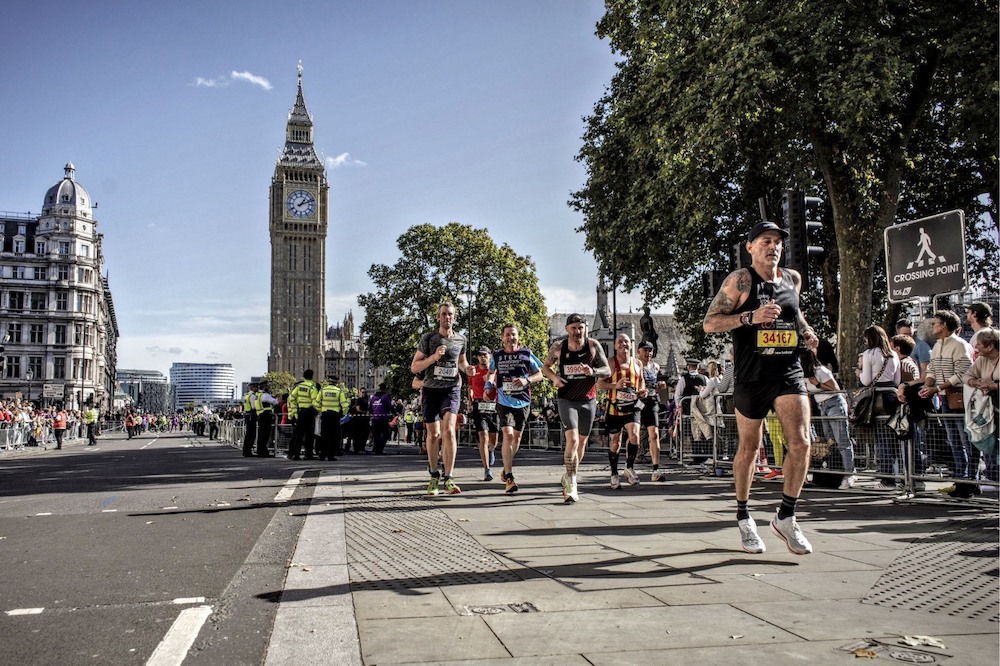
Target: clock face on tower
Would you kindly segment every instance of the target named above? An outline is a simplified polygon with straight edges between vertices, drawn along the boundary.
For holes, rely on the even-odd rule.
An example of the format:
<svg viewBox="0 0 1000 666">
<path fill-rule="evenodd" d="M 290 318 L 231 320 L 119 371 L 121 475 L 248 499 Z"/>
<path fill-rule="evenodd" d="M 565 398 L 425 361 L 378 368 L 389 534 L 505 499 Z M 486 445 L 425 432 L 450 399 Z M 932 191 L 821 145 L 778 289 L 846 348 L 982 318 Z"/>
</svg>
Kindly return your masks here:
<svg viewBox="0 0 1000 666">
<path fill-rule="evenodd" d="M 295 190 L 288 194 L 286 201 L 287 209 L 291 215 L 300 218 L 310 217 L 314 213 L 316 206 L 315 198 L 310 192 L 303 190 Z"/>
</svg>

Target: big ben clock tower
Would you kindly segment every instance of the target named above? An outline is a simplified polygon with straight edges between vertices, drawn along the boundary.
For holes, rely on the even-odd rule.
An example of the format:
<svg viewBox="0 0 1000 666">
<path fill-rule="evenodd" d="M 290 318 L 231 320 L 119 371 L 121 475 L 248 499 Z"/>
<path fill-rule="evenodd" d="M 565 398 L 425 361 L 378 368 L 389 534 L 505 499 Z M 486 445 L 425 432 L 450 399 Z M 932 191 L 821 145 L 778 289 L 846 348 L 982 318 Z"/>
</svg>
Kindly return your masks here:
<svg viewBox="0 0 1000 666">
<path fill-rule="evenodd" d="M 276 164 L 270 190 L 271 298 L 270 350 L 268 360 L 268 371 L 287 372 L 298 378 L 306 368 L 314 369 L 320 378 L 325 369 L 325 251 L 328 221 L 328 183 L 325 169 L 314 148 L 312 119 L 305 106 L 302 88 L 302 63 L 298 67 L 298 88 L 294 106 L 288 117 L 284 149 Z"/>
</svg>

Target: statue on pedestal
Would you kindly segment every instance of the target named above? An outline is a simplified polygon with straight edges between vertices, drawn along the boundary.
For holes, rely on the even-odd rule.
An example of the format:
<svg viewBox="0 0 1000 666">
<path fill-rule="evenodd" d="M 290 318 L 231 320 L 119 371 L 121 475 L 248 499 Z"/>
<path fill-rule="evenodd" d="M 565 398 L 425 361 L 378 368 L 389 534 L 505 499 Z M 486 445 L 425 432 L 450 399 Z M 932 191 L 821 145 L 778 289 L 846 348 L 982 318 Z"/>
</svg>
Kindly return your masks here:
<svg viewBox="0 0 1000 666">
<path fill-rule="evenodd" d="M 643 310 L 644 314 L 640 317 L 639 326 L 641 334 L 641 342 L 650 342 L 653 346 L 653 357 L 655 358 L 658 353 L 658 345 L 657 341 L 659 336 L 655 329 L 653 320 L 650 314 L 650 309 L 648 305 L 644 305 Z"/>
</svg>

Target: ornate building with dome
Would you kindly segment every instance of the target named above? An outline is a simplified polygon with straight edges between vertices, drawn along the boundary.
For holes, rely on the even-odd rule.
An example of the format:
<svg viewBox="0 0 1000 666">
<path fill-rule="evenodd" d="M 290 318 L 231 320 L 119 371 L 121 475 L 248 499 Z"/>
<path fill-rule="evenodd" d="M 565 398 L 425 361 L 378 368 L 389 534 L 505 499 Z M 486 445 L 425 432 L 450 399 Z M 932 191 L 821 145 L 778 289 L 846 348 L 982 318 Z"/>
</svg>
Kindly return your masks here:
<svg viewBox="0 0 1000 666">
<path fill-rule="evenodd" d="M 93 212 L 96 207 L 87 191 L 75 178 L 75 166 L 67 163 L 62 180 L 50 187 L 44 196 L 41 215 L 0 212 L 1 241 L 0 260 L 0 398 L 11 399 L 19 396 L 44 406 L 55 405 L 78 410 L 92 401 L 102 411 L 110 410 L 114 394 L 119 332 L 110 288 L 104 268 L 103 239 Z"/>
<path fill-rule="evenodd" d="M 302 68 L 299 64 L 296 100 L 287 120 L 285 145 L 275 167 L 270 189 L 269 225 L 271 248 L 271 302 L 270 347 L 267 365 L 268 371 L 289 373 L 298 378 L 306 368 L 313 369 L 319 377 L 325 369 L 325 336 L 327 325 L 325 309 L 325 269 L 329 187 L 325 167 L 315 151 L 312 118 L 306 109 L 302 87 Z"/>
</svg>

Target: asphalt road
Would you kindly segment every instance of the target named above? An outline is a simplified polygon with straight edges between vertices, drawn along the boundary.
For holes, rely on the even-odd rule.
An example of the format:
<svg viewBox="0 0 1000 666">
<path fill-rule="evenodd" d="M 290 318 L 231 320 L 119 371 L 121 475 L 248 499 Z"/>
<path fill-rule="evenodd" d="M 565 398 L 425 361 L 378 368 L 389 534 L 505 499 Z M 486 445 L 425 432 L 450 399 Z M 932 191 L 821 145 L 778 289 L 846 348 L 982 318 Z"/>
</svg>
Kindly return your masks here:
<svg viewBox="0 0 1000 666">
<path fill-rule="evenodd" d="M 105 434 L 94 448 L 77 441 L 60 451 L 3 453 L 0 462 L 0 664 L 100 664 L 169 663 L 170 652 L 183 648 L 185 634 L 195 641 L 185 664 L 263 663 L 287 565 L 305 518 L 312 480 L 303 477 L 288 501 L 275 501 L 294 471 L 283 459 L 242 458 L 238 450 L 182 434 L 148 435 L 127 441 L 122 433 Z"/>
</svg>

